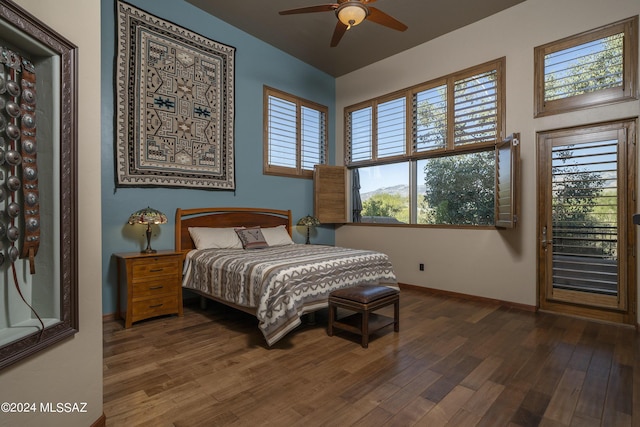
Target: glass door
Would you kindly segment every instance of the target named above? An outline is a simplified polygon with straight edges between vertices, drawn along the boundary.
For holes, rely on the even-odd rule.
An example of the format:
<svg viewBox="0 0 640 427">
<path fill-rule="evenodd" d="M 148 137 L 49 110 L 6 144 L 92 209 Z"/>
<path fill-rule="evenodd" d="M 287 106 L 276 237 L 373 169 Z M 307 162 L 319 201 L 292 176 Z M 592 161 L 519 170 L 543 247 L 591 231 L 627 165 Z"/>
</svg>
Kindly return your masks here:
<svg viewBox="0 0 640 427">
<path fill-rule="evenodd" d="M 635 147 L 627 142 L 634 138 L 635 128 L 633 121 L 602 126 L 551 132 L 539 135 L 538 157 L 539 177 L 539 202 L 538 220 L 539 246 L 540 308 L 617 321 L 630 316 L 630 300 L 635 301 L 635 273 L 635 232 L 631 221 L 634 205 L 630 194 L 635 182 Z M 632 283 L 633 299 L 630 298 L 629 287 Z"/>
</svg>

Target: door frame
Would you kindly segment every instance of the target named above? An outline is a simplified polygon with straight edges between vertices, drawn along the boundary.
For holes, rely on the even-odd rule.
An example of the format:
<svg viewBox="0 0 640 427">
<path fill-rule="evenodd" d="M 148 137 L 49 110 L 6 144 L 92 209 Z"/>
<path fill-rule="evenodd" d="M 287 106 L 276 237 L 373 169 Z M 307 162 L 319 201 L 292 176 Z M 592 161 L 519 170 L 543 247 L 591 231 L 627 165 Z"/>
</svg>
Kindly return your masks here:
<svg viewBox="0 0 640 427">
<path fill-rule="evenodd" d="M 637 177 L 636 160 L 637 130 L 638 118 L 582 126 L 537 132 L 536 157 L 536 173 L 537 203 L 536 219 L 537 289 L 537 305 L 539 310 L 625 324 L 636 324 L 637 316 L 637 284 L 636 227 L 631 220 L 637 208 L 636 195 L 636 181 Z M 624 185 L 622 198 L 626 208 L 622 213 L 619 209 L 618 222 L 620 232 L 625 233 L 626 248 L 618 248 L 627 252 L 625 265 L 620 264 L 619 275 L 626 281 L 625 292 L 626 305 L 624 309 L 590 306 L 587 301 L 583 303 L 553 300 L 548 298 L 546 293 L 547 276 L 552 273 L 552 267 L 548 261 L 548 257 L 543 244 L 543 229 L 550 220 L 549 216 L 550 210 L 546 204 L 547 196 L 546 191 L 551 180 L 551 165 L 544 147 L 545 142 L 552 137 L 556 138 L 571 135 L 601 132 L 615 129 L 623 129 L 626 136 L 626 149 L 622 156 L 626 156 L 626 170 L 631 173 L 626 173 L 626 180 L 619 174 L 619 186 Z"/>
</svg>

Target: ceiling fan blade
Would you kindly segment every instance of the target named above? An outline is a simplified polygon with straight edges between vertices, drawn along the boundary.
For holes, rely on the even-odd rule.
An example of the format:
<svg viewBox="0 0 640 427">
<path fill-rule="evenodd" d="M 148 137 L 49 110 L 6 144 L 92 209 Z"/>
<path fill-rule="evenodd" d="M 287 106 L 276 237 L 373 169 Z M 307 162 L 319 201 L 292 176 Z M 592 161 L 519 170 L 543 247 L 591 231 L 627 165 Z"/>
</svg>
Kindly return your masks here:
<svg viewBox="0 0 640 427">
<path fill-rule="evenodd" d="M 332 38 L 330 46 L 333 47 L 337 46 L 343 36 L 349 27 L 340 21 L 338 21 L 335 28 Z"/>
<path fill-rule="evenodd" d="M 405 31 L 408 27 L 404 24 L 382 11 L 374 7 L 368 6 L 369 14 L 365 19 L 372 21 L 376 23 L 399 31 Z"/>
<path fill-rule="evenodd" d="M 338 4 L 325 4 L 327 5 L 322 5 L 299 8 L 281 11 L 278 13 L 281 15 L 308 13 L 320 12 L 333 11 L 340 5 Z"/>
</svg>

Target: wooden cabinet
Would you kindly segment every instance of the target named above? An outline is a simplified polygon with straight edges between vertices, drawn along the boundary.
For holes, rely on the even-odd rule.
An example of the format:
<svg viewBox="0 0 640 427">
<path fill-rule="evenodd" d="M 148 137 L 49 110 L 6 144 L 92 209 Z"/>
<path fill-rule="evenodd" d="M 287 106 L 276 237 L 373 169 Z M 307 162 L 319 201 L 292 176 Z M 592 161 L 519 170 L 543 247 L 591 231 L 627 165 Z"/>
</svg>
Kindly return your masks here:
<svg viewBox="0 0 640 427">
<path fill-rule="evenodd" d="M 182 254 L 172 251 L 159 251 L 153 254 L 137 253 L 128 253 L 114 254 L 117 261 L 118 277 L 118 316 L 122 316 L 122 304 L 126 303 L 125 317 L 125 327 L 130 328 L 133 322 L 162 315 L 173 314 L 183 315 L 181 278 L 182 268 Z M 126 300 L 124 300 L 122 290 L 126 291 Z"/>
</svg>

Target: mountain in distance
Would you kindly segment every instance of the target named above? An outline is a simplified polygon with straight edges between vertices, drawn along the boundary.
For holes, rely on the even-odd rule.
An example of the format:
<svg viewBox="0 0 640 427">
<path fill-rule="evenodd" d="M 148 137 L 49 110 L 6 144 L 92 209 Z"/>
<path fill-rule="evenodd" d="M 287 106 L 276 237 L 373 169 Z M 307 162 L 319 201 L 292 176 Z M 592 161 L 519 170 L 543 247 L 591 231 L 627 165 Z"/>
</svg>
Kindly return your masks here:
<svg viewBox="0 0 640 427">
<path fill-rule="evenodd" d="M 382 194 L 395 194 L 399 195 L 403 197 L 409 197 L 409 185 L 396 185 L 394 186 L 379 188 L 375 190 L 367 192 L 361 192 L 361 199 L 363 202 L 375 195 Z M 426 185 L 418 185 L 418 194 L 423 194 L 426 190 Z"/>
</svg>

